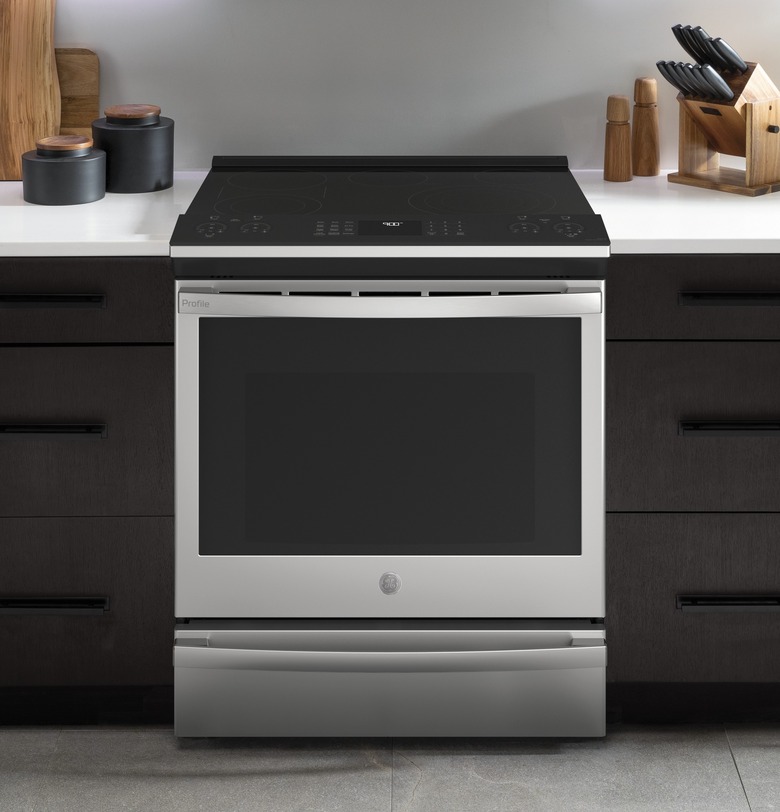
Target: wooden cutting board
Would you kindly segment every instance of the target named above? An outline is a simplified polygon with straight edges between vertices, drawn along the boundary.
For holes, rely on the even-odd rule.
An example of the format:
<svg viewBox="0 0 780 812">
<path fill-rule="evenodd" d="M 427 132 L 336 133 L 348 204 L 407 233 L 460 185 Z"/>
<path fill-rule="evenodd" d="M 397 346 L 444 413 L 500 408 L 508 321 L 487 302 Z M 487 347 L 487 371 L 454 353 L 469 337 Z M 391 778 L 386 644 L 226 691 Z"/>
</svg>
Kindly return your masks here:
<svg viewBox="0 0 780 812">
<path fill-rule="evenodd" d="M 60 135 L 85 135 L 91 137 L 91 123 L 100 116 L 99 103 L 99 62 L 97 54 L 90 50 L 79 48 L 56 48 L 55 53 L 61 96 L 61 114 Z"/>
<path fill-rule="evenodd" d="M 21 154 L 35 148 L 36 139 L 57 133 L 60 127 L 60 95 L 53 50 L 53 36 L 55 0 L 0 0 L 0 180 L 18 180 L 21 176 Z"/>
</svg>

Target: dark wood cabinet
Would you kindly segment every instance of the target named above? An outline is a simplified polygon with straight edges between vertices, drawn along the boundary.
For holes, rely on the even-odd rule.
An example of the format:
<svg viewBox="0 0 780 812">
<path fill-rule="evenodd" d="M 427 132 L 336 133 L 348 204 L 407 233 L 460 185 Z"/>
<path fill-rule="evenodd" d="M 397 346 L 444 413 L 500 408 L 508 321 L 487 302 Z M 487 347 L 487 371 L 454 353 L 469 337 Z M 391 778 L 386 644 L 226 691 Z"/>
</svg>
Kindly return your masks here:
<svg viewBox="0 0 780 812">
<path fill-rule="evenodd" d="M 611 341 L 606 349 L 606 419 L 607 511 L 780 511 L 780 342 L 643 341 L 639 342 Z"/>
<path fill-rule="evenodd" d="M 612 513 L 607 516 L 607 615 L 610 679 L 617 682 L 780 682 L 780 613 L 752 610 L 750 600 L 780 591 L 780 513 L 712 513 Z M 696 595 L 740 597 L 744 602 L 742 610 L 721 611 L 716 603 L 706 611 L 686 611 L 678 607 L 679 598 Z"/>
<path fill-rule="evenodd" d="M 607 592 L 608 680 L 621 686 L 638 683 L 713 684 L 780 684 L 780 617 L 775 600 L 780 596 L 780 257 L 766 255 L 624 256 L 611 259 L 607 288 L 606 409 Z M 678 600 L 680 596 L 698 596 L 699 603 Z"/>
<path fill-rule="evenodd" d="M 0 494 L 0 690 L 78 686 L 156 686 L 172 684 L 171 643 L 173 616 L 173 405 L 174 383 L 173 330 L 173 277 L 167 260 L 155 258 L 0 259 Z"/>
<path fill-rule="evenodd" d="M 107 343 L 172 343 L 174 327 L 174 286 L 169 261 L 164 258 L 108 258 L 12 258 L 0 260 L 0 344 Z"/>
<path fill-rule="evenodd" d="M 169 346 L 92 346 L 80 347 L 66 346 L 0 347 L 0 379 L 13 382 L 0 397 L 0 516 L 142 516 L 173 515 L 173 348 Z"/>
<path fill-rule="evenodd" d="M 709 254 L 705 255 L 617 255 L 610 258 L 607 286 L 607 340 L 780 340 L 780 259 L 775 255 L 726 255 Z"/>
<path fill-rule="evenodd" d="M 0 649 L 0 686 L 159 685 L 172 683 L 173 563 L 173 517 L 71 518 L 22 518 L 0 519 Z M 81 613 L 70 608 L 69 599 L 86 598 L 108 598 L 107 612 Z M 29 599 L 30 604 L 40 597 L 47 597 L 52 605 L 48 611 L 14 611 L 14 599 Z"/>
</svg>

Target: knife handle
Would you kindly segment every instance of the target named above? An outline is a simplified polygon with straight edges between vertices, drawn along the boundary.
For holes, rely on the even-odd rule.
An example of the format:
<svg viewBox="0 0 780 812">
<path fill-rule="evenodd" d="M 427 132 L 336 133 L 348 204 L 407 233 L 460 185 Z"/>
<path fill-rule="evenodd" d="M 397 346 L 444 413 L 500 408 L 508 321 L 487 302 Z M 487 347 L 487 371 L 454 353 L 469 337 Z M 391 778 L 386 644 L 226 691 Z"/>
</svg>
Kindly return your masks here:
<svg viewBox="0 0 780 812">
<path fill-rule="evenodd" d="M 692 26 L 687 25 L 680 29 L 683 39 L 687 41 L 687 45 L 686 49 L 690 55 L 694 57 L 695 61 L 698 63 L 709 61 L 706 52 L 702 47 L 698 38 L 693 32 Z"/>
<path fill-rule="evenodd" d="M 715 38 L 711 40 L 712 45 L 729 64 L 729 70 L 740 73 L 745 73 L 748 68 L 747 64 L 731 46 L 726 41 L 721 38 Z"/>
<path fill-rule="evenodd" d="M 699 25 L 692 29 L 692 33 L 696 38 L 704 56 L 700 61 L 701 64 L 709 63 L 719 70 L 727 70 L 729 66 L 728 62 L 722 57 L 717 49 L 713 46 L 712 41 L 707 32 Z"/>
<path fill-rule="evenodd" d="M 693 58 L 698 62 L 699 58 L 698 54 L 693 49 L 687 36 L 683 29 L 682 24 L 675 24 L 671 29 L 679 45 Z"/>
<path fill-rule="evenodd" d="M 701 65 L 701 71 L 708 82 L 720 95 L 722 100 L 728 101 L 734 97 L 734 93 L 723 78 L 720 75 L 710 64 Z"/>
<path fill-rule="evenodd" d="M 681 67 L 682 63 L 667 62 L 667 67 L 672 75 L 676 77 L 678 84 L 686 95 L 699 95 L 699 91 L 685 75 L 685 74 Z"/>
<path fill-rule="evenodd" d="M 713 90 L 702 76 L 698 69 L 699 66 L 695 66 L 688 63 L 684 67 L 689 80 L 695 84 L 698 91 L 698 95 L 707 98 L 711 98 L 713 95 Z"/>
<path fill-rule="evenodd" d="M 657 67 L 662 76 L 677 90 L 684 93 L 685 92 L 679 85 L 676 80 L 671 74 L 668 69 L 665 61 L 659 60 L 656 64 Z"/>
</svg>

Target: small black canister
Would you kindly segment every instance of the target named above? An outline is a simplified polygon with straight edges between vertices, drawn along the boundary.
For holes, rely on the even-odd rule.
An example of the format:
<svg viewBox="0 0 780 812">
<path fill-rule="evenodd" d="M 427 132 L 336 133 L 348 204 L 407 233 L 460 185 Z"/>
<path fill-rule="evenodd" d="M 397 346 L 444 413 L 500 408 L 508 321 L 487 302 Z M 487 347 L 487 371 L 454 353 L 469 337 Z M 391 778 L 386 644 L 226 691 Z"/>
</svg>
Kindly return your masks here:
<svg viewBox="0 0 780 812">
<path fill-rule="evenodd" d="M 92 132 L 95 146 L 105 151 L 107 156 L 106 190 L 113 193 L 139 193 L 157 191 L 171 187 L 173 183 L 173 147 L 174 123 L 172 119 L 160 116 L 160 107 L 155 105 L 129 104 L 105 108 L 105 117 L 92 122 Z"/>
<path fill-rule="evenodd" d="M 26 202 L 44 205 L 69 205 L 86 203 L 98 200 L 105 196 L 106 184 L 106 155 L 104 151 L 92 148 L 94 142 L 87 136 L 74 136 L 47 136 L 36 142 L 37 150 L 22 154 L 23 197 Z"/>
</svg>

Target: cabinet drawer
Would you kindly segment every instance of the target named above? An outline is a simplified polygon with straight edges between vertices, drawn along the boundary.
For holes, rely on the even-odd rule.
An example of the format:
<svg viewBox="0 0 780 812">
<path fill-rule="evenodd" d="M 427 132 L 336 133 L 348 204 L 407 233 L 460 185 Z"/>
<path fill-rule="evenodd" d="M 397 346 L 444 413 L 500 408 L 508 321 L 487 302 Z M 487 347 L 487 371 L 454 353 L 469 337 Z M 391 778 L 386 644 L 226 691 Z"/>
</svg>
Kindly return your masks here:
<svg viewBox="0 0 780 812">
<path fill-rule="evenodd" d="M 780 342 L 608 342 L 606 352 L 606 457 L 607 511 L 780 511 Z"/>
<path fill-rule="evenodd" d="M 13 258 L 0 260 L 0 343 L 173 343 L 174 283 L 169 261 L 161 258 Z"/>
<path fill-rule="evenodd" d="M 109 599 L 109 610 L 103 614 L 12 614 L 0 611 L 0 684 L 4 686 L 77 685 L 159 685 L 172 683 L 173 573 L 173 518 L 142 518 L 0 519 L 0 607 L 10 598 L 63 598 L 103 596 Z"/>
<path fill-rule="evenodd" d="M 0 347 L 0 379 L 4 382 L 0 405 L 0 516 L 149 516 L 173 514 L 173 347 Z"/>
<path fill-rule="evenodd" d="M 617 255 L 610 259 L 605 315 L 607 339 L 780 339 L 780 255 Z"/>
<path fill-rule="evenodd" d="M 780 678 L 780 613 L 743 611 L 685 612 L 675 607 L 677 594 L 705 594 L 752 595 L 780 593 L 780 516 L 765 514 L 612 514 L 607 516 L 607 636 L 609 648 L 608 680 L 622 682 L 777 682 Z"/>
</svg>

